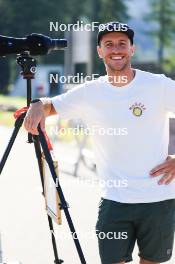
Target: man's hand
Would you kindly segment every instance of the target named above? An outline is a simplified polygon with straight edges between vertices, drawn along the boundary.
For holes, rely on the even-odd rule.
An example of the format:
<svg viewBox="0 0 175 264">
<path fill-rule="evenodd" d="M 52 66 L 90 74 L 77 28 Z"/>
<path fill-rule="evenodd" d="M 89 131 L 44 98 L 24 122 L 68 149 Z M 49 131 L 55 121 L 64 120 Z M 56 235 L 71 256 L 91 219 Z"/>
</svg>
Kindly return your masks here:
<svg viewBox="0 0 175 264">
<path fill-rule="evenodd" d="M 26 116 L 24 120 L 24 126 L 26 130 L 30 133 L 34 135 L 39 135 L 38 130 L 37 128 L 40 123 L 40 125 L 42 130 L 45 131 L 45 116 L 44 107 L 42 102 L 36 102 L 31 105 L 28 110 Z"/>
<path fill-rule="evenodd" d="M 158 184 L 168 184 L 173 181 L 174 178 L 175 180 L 175 157 L 172 155 L 168 156 L 165 162 L 157 166 L 150 171 L 150 175 L 153 177 L 160 176 L 158 175 L 164 174 L 164 175 L 158 182 Z"/>
</svg>

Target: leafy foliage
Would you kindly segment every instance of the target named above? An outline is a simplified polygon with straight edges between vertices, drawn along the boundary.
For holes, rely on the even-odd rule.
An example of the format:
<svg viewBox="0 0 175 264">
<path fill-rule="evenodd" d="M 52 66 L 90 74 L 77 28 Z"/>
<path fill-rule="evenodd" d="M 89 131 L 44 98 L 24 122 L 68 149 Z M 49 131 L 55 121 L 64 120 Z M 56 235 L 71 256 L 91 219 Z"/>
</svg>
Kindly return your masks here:
<svg viewBox="0 0 175 264">
<path fill-rule="evenodd" d="M 151 11 L 145 18 L 145 20 L 149 20 L 153 22 L 155 22 L 155 28 L 151 29 L 148 33 L 156 39 L 158 43 L 158 60 L 161 65 L 163 64 L 164 57 L 166 48 L 171 47 L 172 43 L 172 40 L 175 35 L 175 18 L 174 14 L 175 10 L 175 1 L 173 0 L 149 0 L 150 2 Z"/>
<path fill-rule="evenodd" d="M 33 1 L 23 0 L 0 0 L 0 34 L 15 37 L 23 37 L 33 32 L 47 35 L 58 38 L 63 37 L 64 33 L 60 31 L 56 32 L 50 32 L 49 23 L 51 22 L 66 23 L 73 23 L 83 17 L 87 18 L 90 21 L 96 21 L 102 23 L 113 20 L 119 20 L 123 21 L 128 18 L 127 12 L 127 8 L 123 0 L 86 0 L 82 1 L 78 0 L 54 0 L 50 1 L 44 0 L 37 0 Z M 59 52 L 50 55 L 49 58 L 41 58 L 46 63 L 56 63 L 60 62 L 63 63 L 63 52 Z M 11 63 L 12 57 L 6 58 L 8 66 L 3 64 L 4 70 L 5 72 L 14 71 L 14 64 L 15 63 Z M 4 78 L 2 74 L 0 77 L 0 82 L 6 87 L 2 90 L 6 92 L 10 77 L 6 79 L 6 83 L 2 82 Z M 97 73 L 97 68 L 99 67 L 98 63 L 97 54 L 93 57 L 93 64 Z M 96 37 L 94 34 L 94 40 L 93 47 L 95 54 L 96 54 Z M 13 65 L 10 69 L 9 65 Z M 1 59 L 0 61 L 0 68 L 1 66 Z"/>
</svg>

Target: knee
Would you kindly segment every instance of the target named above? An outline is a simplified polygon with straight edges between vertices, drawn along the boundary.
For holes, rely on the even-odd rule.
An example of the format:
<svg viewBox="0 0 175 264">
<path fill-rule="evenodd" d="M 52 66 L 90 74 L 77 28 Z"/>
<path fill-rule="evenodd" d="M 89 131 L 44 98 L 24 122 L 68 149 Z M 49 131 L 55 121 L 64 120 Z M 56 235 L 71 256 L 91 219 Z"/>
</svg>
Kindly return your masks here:
<svg viewBox="0 0 175 264">
<path fill-rule="evenodd" d="M 139 264 L 159 264 L 159 263 L 145 260 L 145 259 L 140 258 L 140 260 Z"/>
<path fill-rule="evenodd" d="M 125 262 L 121 262 L 119 263 L 112 263 L 115 264 L 125 264 Z"/>
</svg>

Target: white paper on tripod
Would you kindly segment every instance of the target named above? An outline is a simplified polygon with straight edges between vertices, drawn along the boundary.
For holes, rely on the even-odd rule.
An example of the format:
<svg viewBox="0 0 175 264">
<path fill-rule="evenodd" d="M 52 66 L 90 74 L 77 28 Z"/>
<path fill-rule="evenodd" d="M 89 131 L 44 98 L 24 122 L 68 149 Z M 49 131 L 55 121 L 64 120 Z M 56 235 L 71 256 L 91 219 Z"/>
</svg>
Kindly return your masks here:
<svg viewBox="0 0 175 264">
<path fill-rule="evenodd" d="M 52 212 L 56 217 L 57 213 L 57 206 L 56 202 L 57 200 L 56 193 L 56 189 L 55 184 L 53 180 L 52 176 L 48 167 L 47 165 L 46 167 L 46 173 L 47 177 L 45 177 L 46 184 L 47 188 L 47 205 Z"/>
<path fill-rule="evenodd" d="M 61 224 L 61 211 L 59 206 L 60 200 L 57 192 L 56 185 L 53 179 L 48 165 L 45 159 L 46 158 L 43 158 L 44 166 L 44 192 L 46 204 L 47 213 L 58 223 L 56 224 Z M 58 175 L 58 162 L 56 161 L 54 161 L 55 173 L 56 171 L 57 177 Z"/>
</svg>

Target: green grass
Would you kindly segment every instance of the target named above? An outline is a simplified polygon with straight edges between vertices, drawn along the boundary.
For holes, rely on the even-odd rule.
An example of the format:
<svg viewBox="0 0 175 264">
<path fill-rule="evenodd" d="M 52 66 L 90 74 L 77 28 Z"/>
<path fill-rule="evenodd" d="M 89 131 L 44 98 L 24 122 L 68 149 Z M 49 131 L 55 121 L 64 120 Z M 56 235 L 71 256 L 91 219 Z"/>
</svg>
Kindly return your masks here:
<svg viewBox="0 0 175 264">
<path fill-rule="evenodd" d="M 14 120 L 13 115 L 11 112 L 1 112 L 0 110 L 0 125 L 6 126 L 10 127 L 13 126 L 14 122 L 15 118 Z"/>
<path fill-rule="evenodd" d="M 26 106 L 26 98 L 24 97 L 18 97 L 6 96 L 0 95 L 0 104 L 12 105 L 17 107 L 18 108 L 25 106 Z"/>
<path fill-rule="evenodd" d="M 26 99 L 23 97 L 18 97 L 6 96 L 0 95 L 0 104 L 7 105 L 15 106 L 17 108 L 22 108 L 20 107 L 26 106 Z M 13 126 L 14 122 L 13 112 L 8 112 L 0 111 L 0 125 L 9 126 L 7 127 Z"/>
</svg>

